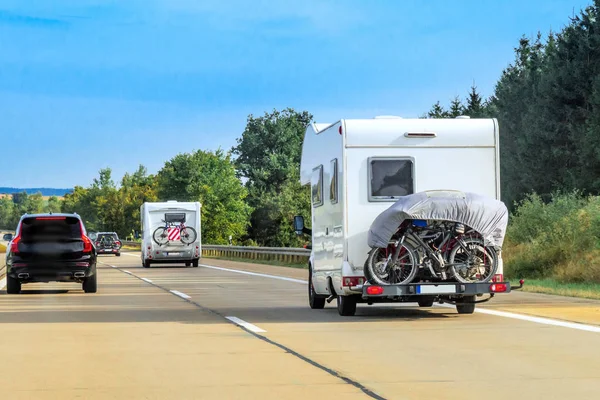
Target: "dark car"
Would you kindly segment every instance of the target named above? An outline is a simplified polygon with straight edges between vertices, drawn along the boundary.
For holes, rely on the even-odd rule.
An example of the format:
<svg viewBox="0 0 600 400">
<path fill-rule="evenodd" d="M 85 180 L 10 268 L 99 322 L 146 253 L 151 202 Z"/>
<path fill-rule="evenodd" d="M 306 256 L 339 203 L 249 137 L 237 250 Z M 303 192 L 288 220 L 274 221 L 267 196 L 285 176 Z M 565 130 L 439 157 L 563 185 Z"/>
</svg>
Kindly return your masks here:
<svg viewBox="0 0 600 400">
<path fill-rule="evenodd" d="M 120 251 L 122 244 L 118 237 L 117 233 L 113 232 L 97 232 L 95 239 L 95 243 L 97 254 L 114 254 L 117 256 L 121 255 Z"/>
<path fill-rule="evenodd" d="M 25 214 L 20 220 L 14 237 L 8 245 L 6 253 L 7 283 L 7 293 L 12 294 L 20 293 L 22 284 L 37 282 L 77 282 L 82 283 L 83 290 L 87 293 L 93 293 L 97 292 L 96 251 L 91 240 L 87 237 L 84 225 L 80 217 L 76 214 L 41 214 L 29 215 Z"/>
</svg>

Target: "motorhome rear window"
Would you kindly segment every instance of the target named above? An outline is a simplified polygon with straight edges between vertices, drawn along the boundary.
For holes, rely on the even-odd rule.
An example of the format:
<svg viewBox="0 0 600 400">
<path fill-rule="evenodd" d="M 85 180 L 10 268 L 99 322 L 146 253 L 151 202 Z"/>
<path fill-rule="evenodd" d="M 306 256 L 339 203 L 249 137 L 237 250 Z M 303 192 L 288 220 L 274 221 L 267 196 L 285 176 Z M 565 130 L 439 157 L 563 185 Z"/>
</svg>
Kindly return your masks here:
<svg viewBox="0 0 600 400">
<path fill-rule="evenodd" d="M 186 214 L 184 213 L 165 213 L 165 221 L 168 223 L 180 223 L 185 222 L 186 218 Z"/>
<path fill-rule="evenodd" d="M 369 201 L 393 201 L 399 197 L 412 194 L 414 193 L 414 175 L 413 160 L 404 158 L 371 158 L 369 161 Z"/>
<path fill-rule="evenodd" d="M 313 175 L 311 181 L 312 202 L 314 206 L 319 206 L 323 205 L 323 166 L 321 165 L 313 169 Z"/>
</svg>

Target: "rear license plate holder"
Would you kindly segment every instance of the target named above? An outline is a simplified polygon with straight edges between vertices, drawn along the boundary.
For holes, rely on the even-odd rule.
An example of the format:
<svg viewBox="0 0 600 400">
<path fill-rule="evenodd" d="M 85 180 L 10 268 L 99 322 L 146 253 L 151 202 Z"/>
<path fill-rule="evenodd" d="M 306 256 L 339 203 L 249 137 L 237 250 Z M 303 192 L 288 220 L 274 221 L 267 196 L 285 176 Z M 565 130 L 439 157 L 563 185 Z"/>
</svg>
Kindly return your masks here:
<svg viewBox="0 0 600 400">
<path fill-rule="evenodd" d="M 457 292 L 456 285 L 416 285 L 416 293 L 419 294 L 456 294 Z"/>
</svg>

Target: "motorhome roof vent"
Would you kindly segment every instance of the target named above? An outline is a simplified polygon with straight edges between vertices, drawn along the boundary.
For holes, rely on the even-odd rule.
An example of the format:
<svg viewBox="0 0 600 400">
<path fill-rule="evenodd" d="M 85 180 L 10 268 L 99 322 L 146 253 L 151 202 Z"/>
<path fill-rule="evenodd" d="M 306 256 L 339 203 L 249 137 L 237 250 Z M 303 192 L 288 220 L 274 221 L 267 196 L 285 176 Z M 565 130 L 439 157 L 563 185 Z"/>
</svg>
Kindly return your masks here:
<svg viewBox="0 0 600 400">
<path fill-rule="evenodd" d="M 402 119 L 402 117 L 391 115 L 383 115 L 379 116 L 375 116 L 374 119 Z"/>
<path fill-rule="evenodd" d="M 470 116 L 462 115 L 458 116 L 457 115 L 456 119 L 470 119 Z"/>
</svg>

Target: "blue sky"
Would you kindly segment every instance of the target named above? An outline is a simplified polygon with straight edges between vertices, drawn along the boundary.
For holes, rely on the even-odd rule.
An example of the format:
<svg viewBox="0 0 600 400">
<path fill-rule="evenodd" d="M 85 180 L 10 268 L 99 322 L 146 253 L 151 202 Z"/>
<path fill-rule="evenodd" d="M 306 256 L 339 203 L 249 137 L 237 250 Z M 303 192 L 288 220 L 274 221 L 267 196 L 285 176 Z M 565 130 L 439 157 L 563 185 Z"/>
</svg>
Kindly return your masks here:
<svg viewBox="0 0 600 400">
<path fill-rule="evenodd" d="M 391 114 L 412 118 L 421 115 L 437 100 L 447 103 L 456 95 L 464 96 L 474 81 L 484 96 L 490 95 L 501 72 L 513 59 L 513 50 L 522 34 L 534 36 L 537 31 L 560 30 L 572 15 L 592 1 L 567 0 L 363 0 L 243 1 L 159 0 L 0 0 L 0 160 L 4 173 L 0 175 L 0 186 L 31 187 L 70 187 L 89 184 L 100 168 L 111 167 L 117 179 L 142 163 L 154 174 L 165 161 L 178 153 L 200 149 L 230 148 L 243 131 L 248 114 L 258 115 L 275 108 L 291 107 L 312 112 L 317 122 Z"/>
</svg>

